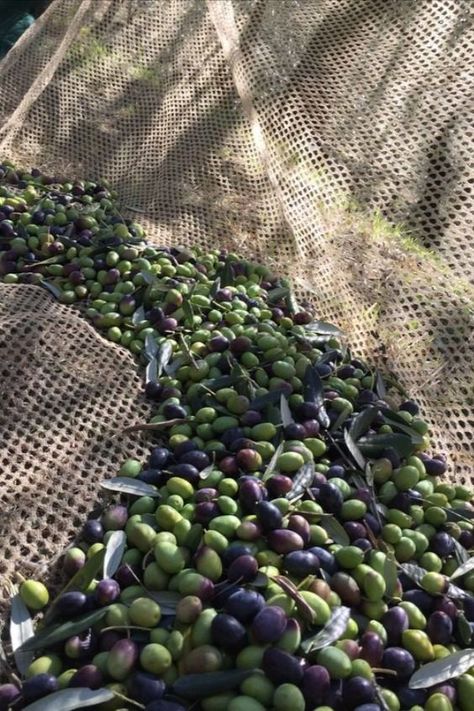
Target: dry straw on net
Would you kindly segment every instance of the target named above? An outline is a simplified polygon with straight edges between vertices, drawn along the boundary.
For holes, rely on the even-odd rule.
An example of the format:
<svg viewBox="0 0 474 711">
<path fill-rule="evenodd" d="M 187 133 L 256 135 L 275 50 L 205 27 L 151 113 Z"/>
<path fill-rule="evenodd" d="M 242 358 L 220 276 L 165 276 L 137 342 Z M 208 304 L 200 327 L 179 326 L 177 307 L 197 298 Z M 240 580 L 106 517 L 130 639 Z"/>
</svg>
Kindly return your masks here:
<svg viewBox="0 0 474 711">
<path fill-rule="evenodd" d="M 319 316 L 342 326 L 354 351 L 396 374 L 432 424 L 434 448 L 450 455 L 450 477 L 461 482 L 474 476 L 473 448 L 474 392 L 472 219 L 474 198 L 472 104 L 473 15 L 470 0 L 85 0 L 56 0 L 0 64 L 0 153 L 18 162 L 73 176 L 108 177 L 118 190 L 123 203 L 147 228 L 154 243 L 224 246 L 262 260 L 293 277 L 298 295 L 313 302 Z M 142 452 L 147 440 L 112 438 L 113 432 L 146 416 L 135 365 L 130 356 L 95 334 L 73 310 L 59 306 L 37 288 L 3 286 L 1 292 L 2 405 L 0 494 L 3 505 L 0 542 L 1 572 L 10 573 L 21 557 L 24 571 L 58 553 L 94 500 L 98 479 L 112 472 L 125 452 Z"/>
</svg>

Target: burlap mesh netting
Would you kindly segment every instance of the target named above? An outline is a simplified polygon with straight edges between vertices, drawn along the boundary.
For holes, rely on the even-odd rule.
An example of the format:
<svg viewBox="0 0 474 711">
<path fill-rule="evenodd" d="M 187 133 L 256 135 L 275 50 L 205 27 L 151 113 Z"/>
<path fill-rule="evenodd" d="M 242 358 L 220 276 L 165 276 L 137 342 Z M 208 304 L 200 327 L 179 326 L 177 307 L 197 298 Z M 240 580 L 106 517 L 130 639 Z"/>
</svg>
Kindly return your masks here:
<svg viewBox="0 0 474 711">
<path fill-rule="evenodd" d="M 0 66 L 0 155 L 69 176 L 108 177 L 132 215 L 146 225 L 153 242 L 226 246 L 265 261 L 293 277 L 299 295 L 312 301 L 321 317 L 341 325 L 355 351 L 396 374 L 432 424 L 434 448 L 450 455 L 450 476 L 461 482 L 474 476 L 473 446 L 474 352 L 472 348 L 474 250 L 471 245 L 474 175 L 468 171 L 474 145 L 471 108 L 473 20 L 470 0 L 103 0 L 55 0 L 42 18 L 22 37 Z M 141 450 L 135 439 L 109 439 L 127 420 L 139 421 L 145 407 L 137 401 L 138 379 L 131 357 L 101 339 L 71 310 L 56 305 L 40 289 L 5 286 L 2 290 L 2 500 L 5 506 L 0 548 L 5 570 L 43 560 L 60 550 L 93 500 L 98 480 L 112 468 L 126 448 Z"/>
</svg>

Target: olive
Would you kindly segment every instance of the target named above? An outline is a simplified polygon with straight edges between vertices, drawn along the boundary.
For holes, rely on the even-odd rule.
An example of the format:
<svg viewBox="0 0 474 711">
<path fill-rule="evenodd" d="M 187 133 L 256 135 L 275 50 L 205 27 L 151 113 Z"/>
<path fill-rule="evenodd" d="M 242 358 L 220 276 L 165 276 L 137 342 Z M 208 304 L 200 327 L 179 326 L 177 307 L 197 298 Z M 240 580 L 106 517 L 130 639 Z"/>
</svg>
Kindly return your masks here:
<svg viewBox="0 0 474 711">
<path fill-rule="evenodd" d="M 268 678 L 276 685 L 287 683 L 293 684 L 298 686 L 301 682 L 303 678 L 303 669 L 300 659 L 285 651 L 274 647 L 270 647 L 263 653 L 262 666 L 263 670 Z"/>
</svg>

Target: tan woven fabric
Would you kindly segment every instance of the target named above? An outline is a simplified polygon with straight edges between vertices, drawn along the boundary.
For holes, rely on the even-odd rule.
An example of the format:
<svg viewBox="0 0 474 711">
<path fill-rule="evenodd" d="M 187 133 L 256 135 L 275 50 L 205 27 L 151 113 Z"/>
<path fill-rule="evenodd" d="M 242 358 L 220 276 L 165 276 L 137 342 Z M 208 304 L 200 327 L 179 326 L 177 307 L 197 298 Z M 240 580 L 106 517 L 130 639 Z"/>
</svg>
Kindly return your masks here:
<svg viewBox="0 0 474 711">
<path fill-rule="evenodd" d="M 394 372 L 409 393 L 420 400 L 424 415 L 432 424 L 435 450 L 445 450 L 451 459 L 450 476 L 458 481 L 474 476 L 472 5 L 468 0 L 56 0 L 0 65 L 0 153 L 28 166 L 36 165 L 57 174 L 108 177 L 119 193 L 124 206 L 146 225 L 154 242 L 223 245 L 273 264 L 280 272 L 292 274 L 298 293 L 314 303 L 320 316 L 342 326 L 354 351 Z M 93 412 L 86 419 L 92 430 L 103 434 L 111 426 L 111 402 L 124 420 L 131 417 L 135 388 L 139 387 L 129 357 L 101 341 L 76 316 L 52 304 L 41 291 L 3 289 L 3 329 L 14 322 L 19 328 L 36 328 L 38 315 L 48 305 L 45 328 L 53 330 L 53 317 L 60 312 L 63 326 L 55 325 L 52 353 L 69 363 L 60 379 L 41 377 L 42 397 L 59 402 L 70 392 L 70 375 L 76 356 L 111 365 L 118 392 L 84 383 Z M 85 465 L 79 468 L 69 458 L 62 470 L 47 463 L 81 449 L 84 435 L 71 421 L 67 441 L 61 443 L 59 431 L 50 431 L 57 451 L 39 462 L 47 414 L 41 416 L 37 397 L 33 399 L 40 434 L 28 433 L 31 454 L 16 444 L 4 461 L 10 496 L 17 496 L 35 520 L 45 521 L 35 491 L 49 486 L 48 516 L 60 481 L 67 474 L 66 492 L 75 487 L 81 493 L 57 503 L 58 510 L 47 527 L 60 544 L 72 533 L 76 512 L 84 512 L 92 499 L 97 476 L 106 470 L 108 451 L 94 464 L 93 433 Z M 28 419 L 23 413 L 34 405 L 24 389 L 4 377 L 4 387 L 16 389 L 16 401 L 4 416 L 7 438 L 15 420 L 25 429 Z M 8 373 L 16 369 L 21 344 L 8 337 Z M 24 365 L 24 378 L 39 383 L 32 366 Z M 11 482 L 24 482 L 21 494 L 14 494 Z M 45 554 L 57 546 L 53 538 Z M 69 337 L 57 337 L 63 327 Z"/>
</svg>

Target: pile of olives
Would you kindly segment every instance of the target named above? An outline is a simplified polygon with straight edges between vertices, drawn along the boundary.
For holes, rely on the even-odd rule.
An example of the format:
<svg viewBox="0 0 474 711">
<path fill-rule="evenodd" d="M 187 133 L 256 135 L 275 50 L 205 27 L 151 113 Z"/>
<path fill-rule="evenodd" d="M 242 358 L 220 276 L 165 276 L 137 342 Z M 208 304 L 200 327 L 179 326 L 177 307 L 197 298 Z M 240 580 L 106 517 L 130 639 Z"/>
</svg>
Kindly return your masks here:
<svg viewBox="0 0 474 711">
<path fill-rule="evenodd" d="M 153 247 L 144 242 L 141 227 L 122 218 L 114 196 L 105 183 L 59 181 L 33 170 L 28 175 L 5 163 L 0 168 L 0 272 L 5 283 L 34 283 L 49 289 L 62 303 L 84 302 L 84 313 L 107 338 L 128 348 L 146 364 L 146 394 L 154 404 L 154 414 L 146 428 L 153 444 L 147 463 L 128 458 L 108 486 L 109 497 L 100 518 L 87 520 L 75 545 L 65 552 L 62 565 L 70 583 L 53 601 L 41 581 L 23 581 L 18 595 L 37 620 L 36 633 L 23 647 L 36 653 L 21 679 L 14 675 L 0 689 L 0 710 L 24 708 L 68 688 L 110 689 L 112 698 L 93 707 L 100 709 L 144 708 L 148 711 L 289 711 L 472 711 L 474 707 L 474 663 L 455 666 L 460 650 L 471 648 L 474 630 L 473 491 L 443 479 L 448 467 L 443 455 L 430 456 L 428 428 L 415 402 L 387 394 L 381 375 L 345 348 L 335 327 L 315 319 L 309 310 L 297 304 L 287 280 L 274 276 L 269 269 L 220 250 Z M 453 660 L 449 673 L 433 683 L 409 683 L 425 666 L 445 657 Z"/>
</svg>

